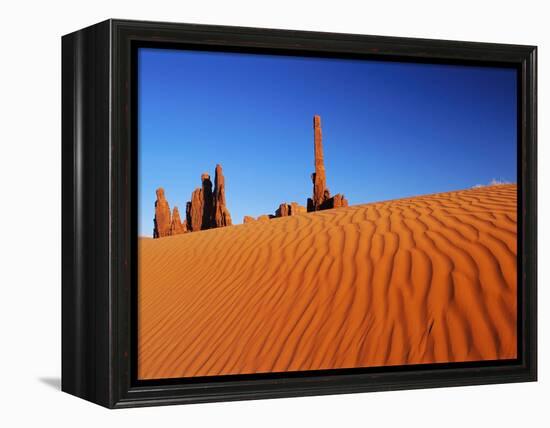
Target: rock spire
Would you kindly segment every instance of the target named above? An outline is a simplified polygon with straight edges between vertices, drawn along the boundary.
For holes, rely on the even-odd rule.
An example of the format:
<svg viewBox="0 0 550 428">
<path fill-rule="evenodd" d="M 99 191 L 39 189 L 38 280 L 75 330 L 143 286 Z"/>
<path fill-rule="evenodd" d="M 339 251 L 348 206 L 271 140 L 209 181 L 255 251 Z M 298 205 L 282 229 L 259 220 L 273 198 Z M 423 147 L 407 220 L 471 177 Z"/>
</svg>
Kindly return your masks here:
<svg viewBox="0 0 550 428">
<path fill-rule="evenodd" d="M 187 226 L 186 221 L 182 222 L 180 216 L 178 207 L 174 207 L 173 209 L 170 228 L 170 235 L 175 235 L 182 234 L 187 232 Z"/>
<path fill-rule="evenodd" d="M 186 217 L 189 230 L 192 232 L 208 229 L 211 227 L 212 221 L 212 207 L 213 203 L 212 196 L 212 185 L 209 174 L 203 173 L 201 177 L 202 186 L 193 190 L 191 197 L 191 201 L 187 202 L 186 209 Z"/>
<path fill-rule="evenodd" d="M 326 185 L 326 173 L 324 163 L 324 159 L 322 141 L 321 118 L 316 114 L 313 119 L 314 139 L 314 161 L 315 171 L 312 175 L 313 187 L 313 203 L 317 211 L 330 196 L 330 193 Z"/>
<path fill-rule="evenodd" d="M 164 190 L 163 188 L 158 188 L 156 191 L 155 212 L 154 223 L 153 237 L 158 238 L 168 236 L 170 235 L 171 217 L 169 205 L 165 197 Z"/>
<path fill-rule="evenodd" d="M 225 178 L 223 175 L 221 164 L 217 164 L 215 170 L 215 179 L 214 202 L 214 216 L 213 227 L 221 227 L 228 226 L 232 225 L 231 217 L 229 212 L 226 206 L 225 191 Z"/>
<path fill-rule="evenodd" d="M 309 212 L 341 207 L 349 205 L 343 194 L 338 194 L 331 198 L 326 182 L 326 175 L 323 150 L 322 139 L 321 120 L 320 116 L 316 115 L 313 118 L 314 142 L 314 161 L 315 171 L 311 176 L 313 184 L 313 193 L 312 198 L 308 198 L 307 205 L 307 211 Z"/>
</svg>

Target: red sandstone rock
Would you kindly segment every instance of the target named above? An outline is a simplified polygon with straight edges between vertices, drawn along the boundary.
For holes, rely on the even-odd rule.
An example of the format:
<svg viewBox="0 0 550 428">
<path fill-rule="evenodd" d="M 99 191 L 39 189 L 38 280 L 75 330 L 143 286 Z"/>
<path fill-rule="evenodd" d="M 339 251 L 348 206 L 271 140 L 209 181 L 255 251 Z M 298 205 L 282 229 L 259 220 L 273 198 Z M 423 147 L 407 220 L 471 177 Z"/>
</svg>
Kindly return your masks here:
<svg viewBox="0 0 550 428">
<path fill-rule="evenodd" d="M 179 212 L 176 207 L 171 218 L 168 204 L 164 198 L 164 193 L 162 189 L 157 189 L 157 201 L 155 205 L 155 222 L 154 237 L 158 237 L 219 227 L 230 226 L 232 222 L 231 217 L 226 205 L 225 190 L 225 178 L 222 171 L 222 167 L 218 163 L 215 170 L 215 184 L 213 189 L 209 174 L 205 173 L 201 175 L 202 186 L 192 192 L 191 200 L 186 205 L 186 220 L 182 223 L 179 217 Z M 299 205 L 295 202 L 280 204 L 274 215 L 262 215 L 255 219 L 250 216 L 244 216 L 243 223 L 248 223 L 256 221 L 267 221 L 275 217 L 284 217 L 301 213 L 348 206 L 348 202 L 342 193 L 332 197 L 326 183 L 326 176 L 322 140 L 321 121 L 320 116 L 315 115 L 313 119 L 314 139 L 314 157 L 315 171 L 312 175 L 313 189 L 313 196 L 307 200 L 307 208 Z"/>
<path fill-rule="evenodd" d="M 298 214 L 307 212 L 306 207 L 300 205 L 296 202 L 291 202 L 291 215 L 296 215 Z"/>
<path fill-rule="evenodd" d="M 315 115 L 313 120 L 314 134 L 314 155 L 315 171 L 312 175 L 313 189 L 313 197 L 307 199 L 307 212 L 317 211 L 321 210 L 348 206 L 348 202 L 342 194 L 338 194 L 333 197 L 330 196 L 330 192 L 326 184 L 326 175 L 324 163 L 324 159 L 322 142 L 321 121 L 320 117 Z"/>
<path fill-rule="evenodd" d="M 187 223 L 188 229 L 192 232 L 199 231 L 202 229 L 204 200 L 202 188 L 197 188 L 192 192 L 191 201 L 187 203 L 186 212 Z"/>
<path fill-rule="evenodd" d="M 244 224 L 251 223 L 256 221 L 257 220 L 250 216 L 244 216 L 243 221 Z"/>
<path fill-rule="evenodd" d="M 214 227 L 221 227 L 228 226 L 232 225 L 231 217 L 229 212 L 226 206 L 225 193 L 225 178 L 224 178 L 221 165 L 217 164 L 215 171 L 215 179 L 214 202 Z"/>
<path fill-rule="evenodd" d="M 157 198 L 155 204 L 155 213 L 154 224 L 153 237 L 158 238 L 168 236 L 170 235 L 171 216 L 170 211 L 169 205 L 165 197 L 164 190 L 163 188 L 158 188 L 156 191 Z"/>
<path fill-rule="evenodd" d="M 194 190 L 191 197 L 191 201 L 187 202 L 186 211 L 187 230 L 192 232 L 207 229 L 232 225 L 231 216 L 226 206 L 225 191 L 225 179 L 222 172 L 222 167 L 218 164 L 216 167 L 214 190 L 209 174 L 205 173 L 201 174 L 202 187 Z"/>
<path fill-rule="evenodd" d="M 275 212 L 275 216 L 278 217 L 282 217 L 289 216 L 290 214 L 291 208 L 289 204 L 283 203 L 281 204 L 280 204 L 278 209 Z"/>
<path fill-rule="evenodd" d="M 186 221 L 181 222 L 179 211 L 177 207 L 174 207 L 172 214 L 171 224 L 170 229 L 170 235 L 175 235 L 182 234 L 187 232 L 187 227 Z"/>
<path fill-rule="evenodd" d="M 290 202 L 292 203 L 282 203 L 276 211 L 275 213 L 275 217 L 283 217 L 287 216 L 296 215 L 296 214 L 306 212 L 306 208 L 302 206 L 295 202 Z"/>
<path fill-rule="evenodd" d="M 333 200 L 332 205 L 333 205 L 332 208 L 346 207 L 348 206 L 348 202 L 345 198 L 343 194 L 337 194 L 331 199 Z"/>
<path fill-rule="evenodd" d="M 330 197 L 330 192 L 327 187 L 326 182 L 326 173 L 324 163 L 324 158 L 322 140 L 321 120 L 320 116 L 315 115 L 313 119 L 314 139 L 314 161 L 315 171 L 312 175 L 313 189 L 313 196 L 310 203 L 308 200 L 308 211 L 315 211 L 320 210 L 323 205 Z"/>
</svg>

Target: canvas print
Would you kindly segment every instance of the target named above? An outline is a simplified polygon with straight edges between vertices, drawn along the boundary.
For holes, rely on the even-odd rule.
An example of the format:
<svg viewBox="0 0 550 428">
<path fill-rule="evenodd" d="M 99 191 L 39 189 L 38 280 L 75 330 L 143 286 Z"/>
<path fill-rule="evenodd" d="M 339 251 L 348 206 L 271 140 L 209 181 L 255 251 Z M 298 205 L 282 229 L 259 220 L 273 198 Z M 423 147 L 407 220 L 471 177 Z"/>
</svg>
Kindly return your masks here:
<svg viewBox="0 0 550 428">
<path fill-rule="evenodd" d="M 435 364 L 474 363 L 517 359 L 517 191 L 517 72 L 513 68 L 183 50 L 140 48 L 137 55 L 138 139 L 137 377 L 146 380 Z"/>
</svg>

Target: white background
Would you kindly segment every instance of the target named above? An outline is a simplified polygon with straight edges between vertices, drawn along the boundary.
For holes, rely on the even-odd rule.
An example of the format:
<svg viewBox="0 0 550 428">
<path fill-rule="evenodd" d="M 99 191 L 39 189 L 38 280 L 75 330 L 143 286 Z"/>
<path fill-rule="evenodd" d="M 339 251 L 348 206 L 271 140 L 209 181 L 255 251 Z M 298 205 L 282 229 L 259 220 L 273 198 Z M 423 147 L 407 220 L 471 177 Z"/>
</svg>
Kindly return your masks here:
<svg viewBox="0 0 550 428">
<path fill-rule="evenodd" d="M 548 294 L 548 222 L 549 200 L 548 143 L 550 50 L 548 1 L 478 1 L 463 0 L 450 2 L 413 0 L 372 2 L 275 0 L 267 1 L 137 1 L 95 0 L 80 2 L 74 1 L 3 1 L 0 6 L 1 25 L 0 74 L 0 250 L 0 425 L 10 427 L 39 425 L 91 427 L 108 426 L 143 427 L 178 426 L 253 426 L 257 427 L 328 426 L 380 426 L 467 427 L 550 426 L 549 334 Z M 539 383 L 534 383 L 347 395 L 109 411 L 59 391 L 60 363 L 61 294 L 60 225 L 61 206 L 60 135 L 60 36 L 110 17 L 136 19 L 246 26 L 525 44 L 539 45 L 539 268 Z"/>
</svg>

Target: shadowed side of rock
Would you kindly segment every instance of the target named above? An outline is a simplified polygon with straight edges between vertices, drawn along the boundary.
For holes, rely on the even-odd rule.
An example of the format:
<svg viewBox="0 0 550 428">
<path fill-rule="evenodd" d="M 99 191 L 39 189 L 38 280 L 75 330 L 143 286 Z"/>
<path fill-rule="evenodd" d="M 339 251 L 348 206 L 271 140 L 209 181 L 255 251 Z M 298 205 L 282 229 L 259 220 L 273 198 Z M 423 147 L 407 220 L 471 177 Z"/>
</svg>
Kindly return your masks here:
<svg viewBox="0 0 550 428">
<path fill-rule="evenodd" d="M 214 227 L 214 196 L 212 182 L 208 173 L 201 174 L 203 202 L 202 221 L 200 230 L 205 230 Z"/>
<path fill-rule="evenodd" d="M 327 199 L 319 206 L 314 206 L 312 198 L 308 198 L 308 212 L 317 211 L 335 208 L 346 207 L 348 206 L 348 202 L 343 194 L 337 194 Z"/>
</svg>

